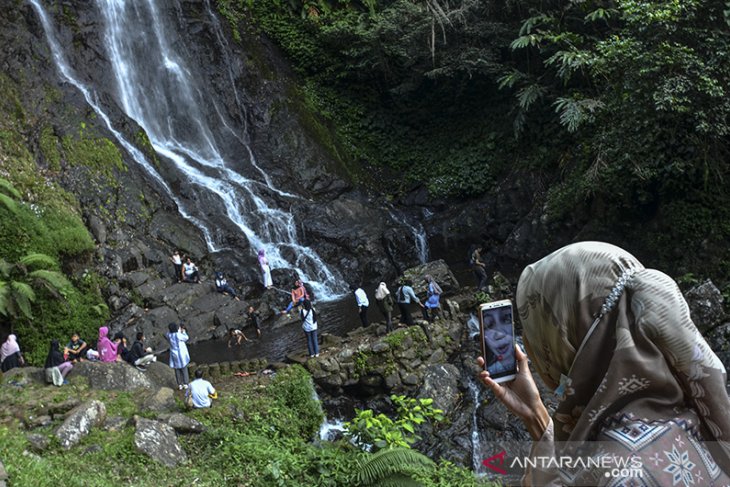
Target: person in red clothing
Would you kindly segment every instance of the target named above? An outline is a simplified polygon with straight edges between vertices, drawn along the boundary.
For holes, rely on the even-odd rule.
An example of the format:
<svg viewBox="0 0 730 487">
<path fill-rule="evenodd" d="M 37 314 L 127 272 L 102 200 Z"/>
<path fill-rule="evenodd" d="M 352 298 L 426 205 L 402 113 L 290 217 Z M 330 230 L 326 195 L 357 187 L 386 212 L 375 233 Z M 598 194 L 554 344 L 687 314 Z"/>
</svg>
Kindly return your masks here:
<svg viewBox="0 0 730 487">
<path fill-rule="evenodd" d="M 283 314 L 289 313 L 293 307 L 300 306 L 304 300 L 309 300 L 309 295 L 302 281 L 298 279 L 295 283 L 295 288 L 291 292 L 291 301 L 288 305 L 286 309 L 282 311 L 282 315 Z"/>
</svg>

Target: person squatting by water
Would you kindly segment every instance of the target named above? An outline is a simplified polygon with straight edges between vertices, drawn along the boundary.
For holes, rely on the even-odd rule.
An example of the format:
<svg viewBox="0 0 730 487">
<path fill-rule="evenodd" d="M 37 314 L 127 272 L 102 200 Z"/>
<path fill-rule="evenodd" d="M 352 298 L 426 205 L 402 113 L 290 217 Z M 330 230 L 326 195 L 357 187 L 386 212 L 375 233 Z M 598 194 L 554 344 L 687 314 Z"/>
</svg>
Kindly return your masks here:
<svg viewBox="0 0 730 487">
<path fill-rule="evenodd" d="M 370 323 L 369 322 L 367 314 L 369 306 L 369 301 L 365 292 L 361 287 L 355 285 L 351 285 L 350 288 L 354 293 L 359 312 L 359 316 L 363 327 L 368 327 Z"/>
<path fill-rule="evenodd" d="M 519 280 L 515 304 L 521 319 L 526 355 L 518 345 L 514 348 L 519 370 L 514 381 L 500 384 L 494 382 L 487 371 L 480 372 L 480 379 L 507 408 L 522 420 L 533 439 L 531 457 L 557 458 L 580 455 L 627 456 L 638 459 L 633 465 L 638 471 L 631 485 L 727 485 L 730 481 L 730 401 L 726 391 L 726 370 L 691 320 L 689 308 L 675 282 L 663 272 L 644 268 L 638 260 L 619 247 L 600 242 L 581 242 L 564 247 L 525 268 Z M 568 471 L 547 466 L 528 467 L 522 485 L 605 485 L 629 485 L 630 478 L 614 478 L 597 468 Z M 530 362 L 547 386 L 554 389 L 560 402 L 550 418 L 530 371 Z M 476 362 L 485 365 L 482 356 Z"/>
<path fill-rule="evenodd" d="M 166 340 L 170 343 L 170 347 L 169 366 L 174 369 L 175 373 L 176 381 L 180 390 L 188 388 L 189 378 L 187 367 L 190 361 L 190 358 L 186 343 L 189 339 L 188 335 L 184 326 L 170 323 L 168 327 L 169 331 L 165 335 Z"/>
<path fill-rule="evenodd" d="M 269 289 L 273 287 L 273 283 L 271 275 L 271 271 L 268 259 L 263 248 L 258 251 L 258 260 L 262 275 L 263 284 L 266 289 Z"/>
<path fill-rule="evenodd" d="M 391 332 L 393 328 L 392 325 L 392 313 L 394 305 L 393 298 L 385 282 L 380 282 L 375 291 L 376 304 L 386 320 L 386 332 Z"/>
<path fill-rule="evenodd" d="M 440 296 L 443 291 L 431 275 L 425 275 L 424 279 L 427 285 L 427 297 L 424 304 L 423 311 L 424 318 L 431 323 L 434 321 L 439 314 L 440 308 Z"/>
<path fill-rule="evenodd" d="M 232 348 L 231 347 L 234 341 L 237 346 L 240 346 L 242 341 L 250 341 L 241 330 L 233 328 L 229 329 L 229 333 L 228 348 Z"/>
<path fill-rule="evenodd" d="M 398 289 L 396 295 L 396 300 L 401 313 L 400 321 L 408 326 L 413 326 L 415 323 L 410 311 L 410 306 L 411 302 L 416 302 L 422 309 L 424 306 L 416 295 L 412 287 L 412 281 L 409 279 L 404 279 L 402 284 Z M 429 341 L 429 343 L 432 339 L 426 323 L 420 320 L 418 324 L 421 327 Z"/>
<path fill-rule="evenodd" d="M 173 264 L 175 277 L 177 282 L 181 282 L 183 278 L 183 264 L 181 256 L 178 250 L 175 250 L 171 256 L 170 259 Z"/>
<path fill-rule="evenodd" d="M 286 314 L 290 312 L 293 307 L 297 307 L 301 305 L 305 300 L 309 300 L 309 296 L 307 291 L 302 281 L 297 279 L 295 282 L 295 288 L 291 292 L 291 301 L 288 305 L 282 312 L 282 314 Z"/>
<path fill-rule="evenodd" d="M 236 300 L 240 300 L 237 294 L 231 285 L 227 281 L 224 276 L 222 272 L 216 272 L 215 277 L 215 283 L 216 291 L 223 294 L 227 294 L 231 296 Z"/>
<path fill-rule="evenodd" d="M 319 357 L 319 349 L 317 331 L 318 325 L 316 311 L 309 300 L 304 299 L 300 313 L 300 317 L 302 321 L 302 327 L 306 335 L 309 357 Z"/>
<path fill-rule="evenodd" d="M 185 395 L 188 406 L 194 408 L 208 408 L 212 406 L 212 399 L 217 399 L 217 392 L 210 382 L 203 379 L 203 372 L 200 368 L 195 371 L 195 379 L 190 383 Z"/>
</svg>

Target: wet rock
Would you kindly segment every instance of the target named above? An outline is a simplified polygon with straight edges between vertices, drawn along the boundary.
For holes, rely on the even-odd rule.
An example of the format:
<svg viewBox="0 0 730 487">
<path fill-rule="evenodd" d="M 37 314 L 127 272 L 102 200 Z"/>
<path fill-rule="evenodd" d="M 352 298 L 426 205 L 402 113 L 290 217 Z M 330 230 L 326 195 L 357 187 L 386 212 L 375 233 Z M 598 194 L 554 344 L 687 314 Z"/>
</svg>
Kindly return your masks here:
<svg viewBox="0 0 730 487">
<path fill-rule="evenodd" d="M 147 455 L 154 460 L 168 467 L 174 467 L 187 461 L 187 456 L 179 443 L 176 435 L 174 429 L 170 426 L 164 423 L 135 416 L 136 426 L 134 441 L 136 448 Z"/>
<path fill-rule="evenodd" d="M 242 329 L 246 323 L 247 320 L 245 316 L 247 305 L 242 301 L 238 301 L 227 296 L 223 296 L 226 300 L 218 307 L 215 310 L 213 321 L 216 326 L 224 326 L 228 329 L 235 328 Z"/>
<path fill-rule="evenodd" d="M 58 439 L 62 447 L 68 449 L 78 443 L 84 436 L 88 435 L 92 428 L 103 424 L 106 418 L 106 409 L 105 404 L 99 401 L 93 400 L 84 403 L 78 406 L 71 411 L 61 426 L 56 430 L 55 435 Z"/>
<path fill-rule="evenodd" d="M 460 289 L 460 285 L 446 263 L 442 260 L 437 260 L 408 269 L 404 273 L 404 277 L 412 280 L 414 292 L 420 297 L 426 296 L 427 292 L 427 284 L 425 281 L 425 275 L 431 275 L 443 290 L 444 294 L 454 294 Z"/>
<path fill-rule="evenodd" d="M 202 423 L 181 413 L 174 413 L 165 421 L 178 433 L 202 433 L 206 428 Z"/>
<path fill-rule="evenodd" d="M 442 364 L 431 365 L 426 368 L 422 384 L 417 397 L 422 398 L 430 398 L 434 400 L 434 407 L 447 411 L 452 411 L 459 399 L 459 395 L 458 382 L 460 377 L 460 373 L 456 366 L 452 364 Z"/>
<path fill-rule="evenodd" d="M 143 284 L 135 288 L 136 293 L 141 297 L 147 308 L 153 308 L 165 305 L 163 297 L 163 292 L 169 285 L 169 281 L 159 278 L 152 280 L 148 280 Z"/>
<path fill-rule="evenodd" d="M 145 373 L 126 363 L 118 362 L 109 363 L 84 361 L 76 364 L 70 374 L 82 376 L 87 378 L 91 388 L 108 390 L 131 391 L 139 389 L 149 389 L 155 386 Z"/>
<path fill-rule="evenodd" d="M 148 271 L 137 271 L 131 272 L 125 274 L 119 279 L 119 283 L 123 286 L 129 289 L 133 289 L 137 288 L 141 286 L 148 281 L 151 277 L 151 273 Z"/>
<path fill-rule="evenodd" d="M 685 293 L 685 297 L 689 306 L 692 320 L 699 329 L 701 333 L 705 333 L 720 323 L 725 316 L 723 307 L 724 299 L 720 291 L 711 280 L 706 280 L 705 282 L 693 287 Z"/>
<path fill-rule="evenodd" d="M 106 241 L 107 237 L 107 230 L 105 225 L 100 218 L 95 215 L 91 215 L 88 219 L 88 227 L 90 231 L 94 238 L 99 244 L 104 245 Z"/>
<path fill-rule="evenodd" d="M 144 411 L 157 412 L 162 412 L 173 411 L 177 409 L 174 393 L 172 389 L 167 387 L 162 387 L 144 398 L 140 408 Z"/>
<path fill-rule="evenodd" d="M 46 436 L 41 434 L 31 433 L 25 436 L 28 441 L 32 450 L 36 452 L 42 452 L 46 450 L 50 445 L 50 439 Z"/>
</svg>

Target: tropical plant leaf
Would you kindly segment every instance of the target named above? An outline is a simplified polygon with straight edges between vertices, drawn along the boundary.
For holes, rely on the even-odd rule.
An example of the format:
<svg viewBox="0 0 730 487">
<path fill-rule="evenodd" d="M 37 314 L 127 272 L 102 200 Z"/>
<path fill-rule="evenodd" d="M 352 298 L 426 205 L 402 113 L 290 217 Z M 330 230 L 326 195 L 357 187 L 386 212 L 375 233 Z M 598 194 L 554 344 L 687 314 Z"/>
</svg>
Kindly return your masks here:
<svg viewBox="0 0 730 487">
<path fill-rule="evenodd" d="M 0 276 L 6 277 L 6 278 L 10 276 L 11 273 L 14 266 L 6 261 L 4 259 L 0 258 Z"/>
<path fill-rule="evenodd" d="M 11 307 L 10 292 L 10 288 L 7 282 L 3 281 L 0 281 L 0 314 L 7 317 L 11 316 L 12 312 Z"/>
<path fill-rule="evenodd" d="M 13 281 L 9 284 L 12 290 L 11 296 L 11 313 L 14 314 L 19 310 L 22 315 L 27 318 L 32 318 L 31 303 L 35 301 L 36 295 L 31 286 L 23 282 Z M 18 307 L 16 311 L 12 309 L 13 304 Z"/>
<path fill-rule="evenodd" d="M 384 480 L 396 474 L 401 475 L 408 471 L 412 471 L 416 469 L 433 468 L 434 462 L 423 454 L 409 448 L 393 448 L 380 450 L 361 464 L 359 470 L 356 475 L 357 482 L 363 485 L 381 485 Z"/>
<path fill-rule="evenodd" d="M 71 287 L 72 285 L 64 275 L 58 272 L 42 269 L 29 273 L 29 277 L 41 284 L 54 294 L 59 293 L 64 296 Z"/>
<path fill-rule="evenodd" d="M 11 182 L 4 178 L 0 178 L 0 193 L 4 194 L 14 199 L 21 199 L 21 193 L 15 188 Z"/>
<path fill-rule="evenodd" d="M 23 256 L 18 262 L 31 269 L 58 269 L 58 264 L 54 258 L 45 254 L 39 253 L 33 253 Z"/>
<path fill-rule="evenodd" d="M 545 93 L 546 89 L 545 87 L 536 83 L 534 83 L 524 87 L 518 91 L 517 96 L 520 107 L 524 110 L 528 110 L 531 105 L 537 100 Z"/>
<path fill-rule="evenodd" d="M 17 205 L 15 201 L 7 195 L 0 193 L 0 206 L 2 206 L 9 210 L 10 212 L 15 213 L 17 212 Z"/>
</svg>

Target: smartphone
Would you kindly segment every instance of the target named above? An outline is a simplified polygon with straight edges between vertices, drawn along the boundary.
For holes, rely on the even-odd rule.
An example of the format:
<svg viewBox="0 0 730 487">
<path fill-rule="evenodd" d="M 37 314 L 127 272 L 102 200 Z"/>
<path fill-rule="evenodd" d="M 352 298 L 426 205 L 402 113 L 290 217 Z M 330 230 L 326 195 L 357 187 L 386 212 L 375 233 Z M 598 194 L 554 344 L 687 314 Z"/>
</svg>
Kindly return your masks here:
<svg viewBox="0 0 730 487">
<path fill-rule="evenodd" d="M 483 357 L 485 361 L 485 368 L 496 383 L 504 382 L 515 379 L 516 373 L 516 367 L 513 310 L 511 300 L 501 300 L 488 303 L 484 303 L 479 306 L 481 343 Z"/>
</svg>

